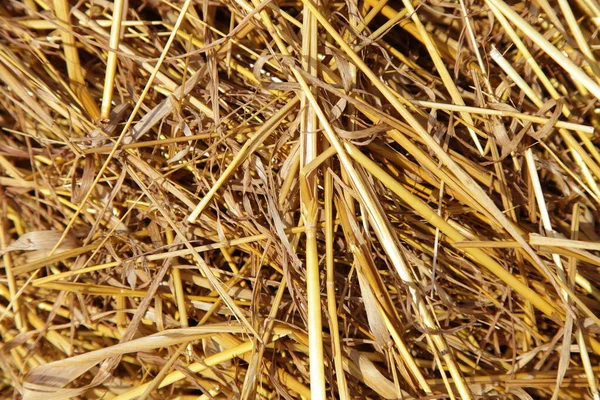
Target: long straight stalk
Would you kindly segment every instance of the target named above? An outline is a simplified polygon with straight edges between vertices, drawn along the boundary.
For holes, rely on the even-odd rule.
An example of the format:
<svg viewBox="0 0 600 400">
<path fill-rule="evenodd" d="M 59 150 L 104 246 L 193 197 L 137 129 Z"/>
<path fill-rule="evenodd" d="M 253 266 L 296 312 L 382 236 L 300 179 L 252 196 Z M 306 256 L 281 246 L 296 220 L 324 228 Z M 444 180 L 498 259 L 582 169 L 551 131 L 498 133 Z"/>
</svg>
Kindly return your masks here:
<svg viewBox="0 0 600 400">
<path fill-rule="evenodd" d="M 23 313 L 21 309 L 21 302 L 17 296 L 17 285 L 13 269 L 13 261 L 10 253 L 6 252 L 2 257 L 4 263 L 4 267 L 8 283 L 9 295 L 9 301 L 12 305 L 12 307 L 15 317 L 15 322 L 16 328 L 20 331 L 26 330 L 25 320 L 23 317 Z M 5 216 L 7 211 L 6 202 L 3 198 L 0 202 L 0 250 L 4 249 L 9 246 L 7 234 L 8 228 L 5 224 L 6 221 Z M 0 194 L 5 195 L 0 185 Z"/>
<path fill-rule="evenodd" d="M 600 393 L 596 381 L 596 374 L 594 373 L 586 343 L 581 321 L 576 321 L 576 329 L 575 338 L 579 349 L 580 355 L 590 390 L 594 400 L 600 400 Z M 580 204 L 576 203 L 573 207 L 571 227 L 571 235 L 570 239 L 574 241 L 578 241 L 579 228 L 580 224 L 581 208 Z M 569 259 L 568 270 L 568 274 L 571 287 L 573 286 L 573 282 L 576 278 L 577 274 L 577 258 L 572 257 Z"/>
<path fill-rule="evenodd" d="M 306 270 L 308 321 L 310 386 L 313 396 L 318 399 L 326 397 L 326 387 L 323 348 L 323 334 L 321 308 L 321 291 L 318 250 L 317 246 L 316 227 L 318 214 L 317 171 L 311 171 L 305 174 L 303 172 L 304 167 L 310 164 L 317 156 L 318 149 L 317 136 L 318 122 L 313 105 L 308 102 L 307 93 L 312 89 L 307 87 L 302 96 L 302 109 L 300 127 L 300 196 L 302 217 L 306 228 Z M 302 29 L 302 66 L 304 71 L 313 77 L 317 77 L 317 43 L 318 37 L 317 22 L 315 16 L 305 7 L 303 11 L 304 17 Z"/>
<path fill-rule="evenodd" d="M 349 400 L 350 397 L 343 367 L 343 357 L 340 340 L 336 299 L 335 281 L 334 246 L 334 224 L 335 224 L 333 212 L 333 178 L 328 171 L 325 176 L 324 192 L 325 198 L 325 229 L 326 251 L 326 281 L 327 305 L 331 337 L 331 342 L 338 389 L 338 395 L 341 400 Z"/>
<path fill-rule="evenodd" d="M 410 16 L 418 31 L 440 76 L 454 103 L 458 105 L 465 105 L 464 101 L 457 88 L 439 53 L 436 45 L 423 25 L 417 13 L 412 4 L 411 0 L 403 0 L 403 3 L 408 11 Z M 484 151 L 474 130 L 470 128 L 467 128 L 475 145 L 482 156 Z M 461 113 L 461 117 L 466 121 L 468 125 L 473 126 L 474 124 L 470 114 L 466 113 Z"/>
<path fill-rule="evenodd" d="M 117 58 L 123 20 L 125 12 L 125 4 L 127 0 L 115 0 L 114 3 L 112 23 L 109 44 L 109 50 L 107 56 L 107 60 L 103 96 L 102 100 L 100 118 L 104 119 L 110 116 L 111 105 L 114 89 L 114 83 L 117 65 Z"/>
<path fill-rule="evenodd" d="M 536 267 L 546 275 L 554 287 L 558 290 L 558 284 L 549 270 L 539 256 L 524 239 L 519 231 L 476 182 L 443 150 L 439 144 L 424 128 L 418 120 L 408 110 L 397 97 L 364 62 L 341 37 L 328 21 L 318 10 L 310 0 L 303 0 L 304 3 L 310 5 L 312 12 L 316 14 L 319 21 L 342 49 L 357 66 L 400 114 L 414 130 L 417 135 L 455 176 L 472 195 L 522 247 L 532 259 Z"/>
<path fill-rule="evenodd" d="M 528 37 L 534 42 L 556 62 L 561 67 L 572 76 L 574 80 L 579 82 L 582 85 L 597 98 L 600 99 L 600 86 L 586 74 L 574 63 L 558 49 L 554 46 L 520 16 L 507 4 L 501 0 L 485 0 L 487 4 L 491 4 L 498 9 L 510 20 Z"/>
<path fill-rule="evenodd" d="M 60 27 L 60 34 L 62 38 L 67 69 L 73 90 L 79 98 L 92 119 L 96 119 L 101 115 L 94 99 L 87 88 L 77 48 L 77 43 L 73 34 L 71 33 L 72 27 L 69 22 L 70 16 L 69 2 L 66 0 L 53 0 L 55 14 L 58 19 L 57 23 Z"/>
</svg>

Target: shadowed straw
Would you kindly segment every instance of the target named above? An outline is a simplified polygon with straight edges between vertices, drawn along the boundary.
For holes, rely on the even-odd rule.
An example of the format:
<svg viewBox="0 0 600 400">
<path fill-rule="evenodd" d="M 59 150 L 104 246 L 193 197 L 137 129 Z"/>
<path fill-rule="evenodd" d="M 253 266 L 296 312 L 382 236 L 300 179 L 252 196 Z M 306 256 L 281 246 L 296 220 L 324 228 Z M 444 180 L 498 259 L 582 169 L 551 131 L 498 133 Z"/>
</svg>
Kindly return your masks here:
<svg viewBox="0 0 600 400">
<path fill-rule="evenodd" d="M 306 399 L 535 398 L 599 400 L 600 266 L 600 151 L 598 147 L 600 68 L 598 61 L 600 6 L 594 0 L 472 1 L 348 0 L 344 1 L 152 0 L 8 0 L 0 9 L 0 372 L 0 398 L 37 399 Z"/>
</svg>

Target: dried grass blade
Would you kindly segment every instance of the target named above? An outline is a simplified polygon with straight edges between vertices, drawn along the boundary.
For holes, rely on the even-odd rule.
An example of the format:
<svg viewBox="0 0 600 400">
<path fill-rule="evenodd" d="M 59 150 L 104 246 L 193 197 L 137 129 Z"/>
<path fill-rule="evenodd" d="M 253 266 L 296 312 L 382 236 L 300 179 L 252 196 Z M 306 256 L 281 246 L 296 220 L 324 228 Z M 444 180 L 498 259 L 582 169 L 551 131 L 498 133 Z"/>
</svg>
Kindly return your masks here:
<svg viewBox="0 0 600 400">
<path fill-rule="evenodd" d="M 300 99 L 295 96 L 268 121 L 258 129 L 254 136 L 246 142 L 226 169 L 208 192 L 196 206 L 188 218 L 188 222 L 194 223 L 216 193 L 227 180 L 229 177 L 241 164 L 245 160 L 256 150 L 277 127 L 289 113 L 297 104 Z"/>
<path fill-rule="evenodd" d="M 29 399 L 40 398 L 44 395 L 36 392 L 40 392 L 40 386 L 46 387 L 48 392 L 63 387 L 86 372 L 95 365 L 108 358 L 122 355 L 127 353 L 145 351 L 161 347 L 167 347 L 225 332 L 230 333 L 237 333 L 241 331 L 241 327 L 228 324 L 214 324 L 198 327 L 169 330 L 94 351 L 36 367 L 26 374 L 25 383 L 26 392 L 24 398 Z M 36 385 L 34 390 L 29 389 L 32 385 Z"/>
<path fill-rule="evenodd" d="M 556 61 L 556 63 L 564 69 L 594 95 L 598 99 L 600 99 L 600 86 L 588 76 L 567 57 L 562 53 L 512 9 L 502 0 L 485 0 L 487 4 L 491 4 L 499 10 L 510 20 L 528 37 L 532 40 L 545 52 Z"/>
</svg>

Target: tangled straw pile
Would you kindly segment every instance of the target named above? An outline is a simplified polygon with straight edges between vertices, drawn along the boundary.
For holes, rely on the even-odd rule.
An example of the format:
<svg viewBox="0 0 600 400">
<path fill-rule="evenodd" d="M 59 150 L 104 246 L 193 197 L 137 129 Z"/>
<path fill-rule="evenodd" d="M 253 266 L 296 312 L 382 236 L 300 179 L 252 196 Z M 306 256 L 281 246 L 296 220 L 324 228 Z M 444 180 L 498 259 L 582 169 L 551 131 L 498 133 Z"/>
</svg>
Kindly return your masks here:
<svg viewBox="0 0 600 400">
<path fill-rule="evenodd" d="M 600 94 L 600 65 L 597 61 L 600 4 L 595 0 L 510 2 L 501 0 L 453 1 L 368 0 L 339 2 L 232 0 L 5 0 L 0 7 L 0 338 L 0 397 L 32 399 L 215 399 L 338 398 L 433 399 L 518 398 L 600 399 L 597 379 L 600 350 L 599 233 L 595 228 L 600 202 L 600 153 L 595 143 Z"/>
</svg>

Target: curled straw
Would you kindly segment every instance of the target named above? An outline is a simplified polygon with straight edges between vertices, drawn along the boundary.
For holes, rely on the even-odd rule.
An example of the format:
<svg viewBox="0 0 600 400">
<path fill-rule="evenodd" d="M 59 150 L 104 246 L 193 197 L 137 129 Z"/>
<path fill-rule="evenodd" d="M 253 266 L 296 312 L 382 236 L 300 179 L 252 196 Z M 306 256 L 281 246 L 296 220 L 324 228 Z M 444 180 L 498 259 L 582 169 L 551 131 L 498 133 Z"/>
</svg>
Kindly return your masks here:
<svg viewBox="0 0 600 400">
<path fill-rule="evenodd" d="M 22 395 L 25 399 L 102 398 L 334 398 L 511 397 L 600 399 L 595 361 L 600 353 L 597 229 L 600 167 L 597 139 L 600 68 L 594 53 L 600 8 L 594 1 L 474 2 L 357 2 L 225 0 L 139 3 L 29 0 L 8 2 L 0 11 L 0 282 L 0 389 L 4 398 Z"/>
</svg>

